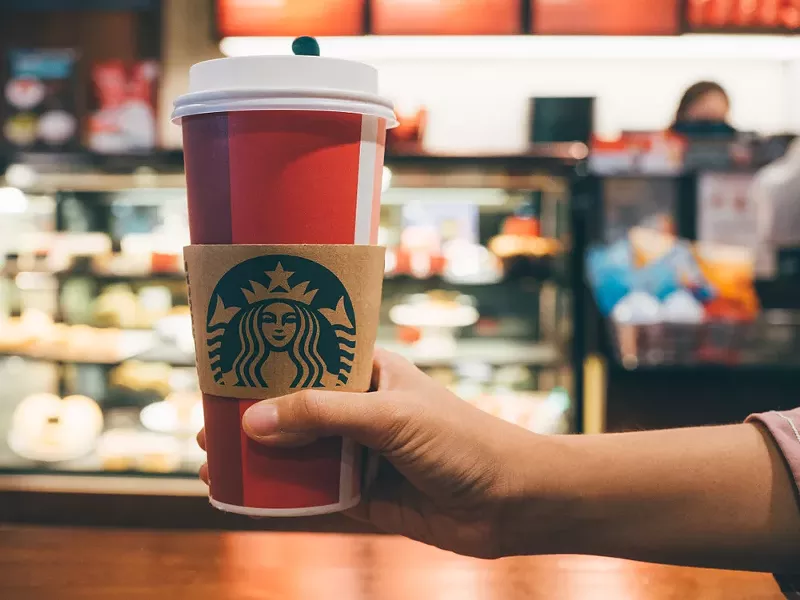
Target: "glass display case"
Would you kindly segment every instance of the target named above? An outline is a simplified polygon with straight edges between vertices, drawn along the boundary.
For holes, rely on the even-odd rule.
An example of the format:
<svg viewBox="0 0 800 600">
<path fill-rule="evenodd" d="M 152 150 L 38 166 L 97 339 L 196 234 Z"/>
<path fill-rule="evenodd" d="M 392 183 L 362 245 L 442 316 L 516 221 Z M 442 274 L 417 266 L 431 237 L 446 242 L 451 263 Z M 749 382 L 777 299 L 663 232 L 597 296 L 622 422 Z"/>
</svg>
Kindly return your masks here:
<svg viewBox="0 0 800 600">
<path fill-rule="evenodd" d="M 3 258 L 0 305 L 0 484 L 10 476 L 75 476 L 108 482 L 177 479 L 193 480 L 205 457 L 193 439 L 202 424 L 202 405 L 196 376 L 182 252 L 189 239 L 180 155 L 168 159 L 100 166 L 87 159 L 71 170 L 17 164 L 11 168 L 36 174 L 21 190 L 9 186 L 0 190 L 15 202 L 0 202 L 0 244 Z M 389 157 L 384 173 L 379 242 L 387 247 L 379 345 L 403 355 L 467 401 L 499 417 L 541 434 L 574 432 L 573 371 L 567 359 L 571 334 L 569 276 L 565 261 L 569 240 L 569 190 L 576 160 L 551 148 L 546 154 L 509 157 Z"/>
</svg>

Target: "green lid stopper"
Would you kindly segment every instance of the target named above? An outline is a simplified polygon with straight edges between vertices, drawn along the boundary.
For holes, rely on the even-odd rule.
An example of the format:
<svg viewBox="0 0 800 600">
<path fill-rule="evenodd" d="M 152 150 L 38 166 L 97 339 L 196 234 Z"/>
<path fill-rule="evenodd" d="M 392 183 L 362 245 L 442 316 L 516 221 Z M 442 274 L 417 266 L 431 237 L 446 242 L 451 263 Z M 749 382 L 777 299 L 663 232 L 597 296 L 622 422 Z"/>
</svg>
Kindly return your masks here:
<svg viewBox="0 0 800 600">
<path fill-rule="evenodd" d="M 295 55 L 308 56 L 320 56 L 320 48 L 316 38 L 309 36 L 302 36 L 295 39 L 292 44 L 292 50 Z"/>
</svg>

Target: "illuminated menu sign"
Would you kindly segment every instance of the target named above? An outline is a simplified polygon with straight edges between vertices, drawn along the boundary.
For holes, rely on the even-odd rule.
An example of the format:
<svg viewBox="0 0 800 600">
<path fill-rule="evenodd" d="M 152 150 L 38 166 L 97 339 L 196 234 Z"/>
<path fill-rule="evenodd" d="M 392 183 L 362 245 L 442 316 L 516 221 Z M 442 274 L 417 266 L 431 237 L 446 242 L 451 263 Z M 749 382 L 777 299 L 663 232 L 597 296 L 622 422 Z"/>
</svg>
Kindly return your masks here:
<svg viewBox="0 0 800 600">
<path fill-rule="evenodd" d="M 687 21 L 690 30 L 717 31 L 758 31 L 797 30 L 800 26 L 800 0 L 687 0 Z"/>
<path fill-rule="evenodd" d="M 376 34 L 389 35 L 508 35 L 521 33 L 522 0 L 372 0 L 372 32 Z"/>
<path fill-rule="evenodd" d="M 532 20 L 531 29 L 534 33 L 553 35 L 674 35 L 680 32 L 680 21 L 679 0 L 532 0 L 531 16 Z"/>
<path fill-rule="evenodd" d="M 364 7 L 364 0 L 216 0 L 217 29 L 221 36 L 297 36 L 301 35 L 328 36 L 359 35 L 363 33 Z"/>
</svg>

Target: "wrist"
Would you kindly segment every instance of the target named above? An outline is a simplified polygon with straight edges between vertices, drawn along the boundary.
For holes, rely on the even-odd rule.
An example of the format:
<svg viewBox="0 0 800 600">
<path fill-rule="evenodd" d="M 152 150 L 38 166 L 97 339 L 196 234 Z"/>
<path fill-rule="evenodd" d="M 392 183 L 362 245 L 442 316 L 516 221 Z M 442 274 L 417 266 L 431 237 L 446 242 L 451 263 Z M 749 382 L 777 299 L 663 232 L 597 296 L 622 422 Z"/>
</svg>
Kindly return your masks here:
<svg viewBox="0 0 800 600">
<path fill-rule="evenodd" d="M 591 496 L 587 487 L 592 481 L 583 471 L 584 462 L 580 457 L 582 450 L 575 436 L 545 436 L 528 434 L 514 450 L 513 454 L 506 464 L 510 465 L 510 486 L 501 511 L 502 519 L 500 530 L 502 553 L 508 556 L 521 555 L 582 553 L 585 525 L 589 518 L 586 498 Z"/>
</svg>

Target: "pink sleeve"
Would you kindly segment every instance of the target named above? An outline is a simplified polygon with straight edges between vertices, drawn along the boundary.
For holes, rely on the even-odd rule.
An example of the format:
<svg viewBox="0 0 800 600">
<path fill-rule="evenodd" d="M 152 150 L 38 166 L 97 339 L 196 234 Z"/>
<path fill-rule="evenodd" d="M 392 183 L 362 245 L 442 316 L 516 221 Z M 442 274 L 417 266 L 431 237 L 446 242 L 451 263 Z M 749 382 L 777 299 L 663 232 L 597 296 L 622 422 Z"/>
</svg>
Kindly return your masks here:
<svg viewBox="0 0 800 600">
<path fill-rule="evenodd" d="M 800 492 L 800 408 L 789 411 L 775 411 L 752 415 L 746 420 L 750 422 L 757 422 L 763 425 L 772 435 L 784 457 L 794 479 L 796 489 Z M 793 598 L 800 599 L 800 576 L 796 575 L 775 575 L 776 579 L 786 599 Z"/>
<path fill-rule="evenodd" d="M 784 456 L 793 476 L 798 490 L 800 490 L 800 408 L 788 411 L 775 411 L 753 415 L 748 418 L 747 422 L 758 422 L 764 425 L 774 438 Z"/>
</svg>

